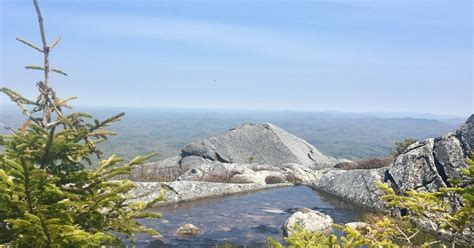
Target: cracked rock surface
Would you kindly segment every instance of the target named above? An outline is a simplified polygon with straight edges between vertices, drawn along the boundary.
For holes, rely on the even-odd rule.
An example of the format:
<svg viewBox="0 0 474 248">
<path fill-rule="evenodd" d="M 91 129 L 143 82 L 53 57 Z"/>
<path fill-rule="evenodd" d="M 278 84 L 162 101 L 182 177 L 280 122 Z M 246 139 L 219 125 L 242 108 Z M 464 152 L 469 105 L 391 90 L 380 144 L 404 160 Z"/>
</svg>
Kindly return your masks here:
<svg viewBox="0 0 474 248">
<path fill-rule="evenodd" d="M 468 167 L 464 158 L 471 152 L 474 145 L 474 115 L 471 115 L 463 125 L 455 131 L 434 139 L 428 139 L 414 143 L 410 146 L 393 161 L 391 165 L 384 168 L 367 170 L 353 170 L 349 171 L 337 170 L 333 170 L 325 174 L 318 180 L 311 183 L 315 188 L 335 195 L 372 209 L 383 210 L 383 206 L 380 200 L 380 193 L 372 183 L 375 180 L 387 182 L 397 193 L 402 194 L 408 190 L 429 191 L 436 191 L 441 187 L 450 186 L 449 179 L 462 177 L 458 170 Z"/>
</svg>

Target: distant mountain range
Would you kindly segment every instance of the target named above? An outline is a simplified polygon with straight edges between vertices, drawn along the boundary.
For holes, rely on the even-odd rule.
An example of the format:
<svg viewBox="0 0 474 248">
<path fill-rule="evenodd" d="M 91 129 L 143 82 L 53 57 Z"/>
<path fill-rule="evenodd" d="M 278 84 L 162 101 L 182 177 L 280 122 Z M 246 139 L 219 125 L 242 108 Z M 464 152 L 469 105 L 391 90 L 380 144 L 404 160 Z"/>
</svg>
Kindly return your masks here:
<svg viewBox="0 0 474 248">
<path fill-rule="evenodd" d="M 180 153 L 180 149 L 188 143 L 215 135 L 242 123 L 272 123 L 308 141 L 324 153 L 339 158 L 355 159 L 386 155 L 390 152 L 394 142 L 407 137 L 422 139 L 439 136 L 456 128 L 466 120 L 455 116 L 445 116 L 426 114 L 394 113 L 373 112 L 369 113 L 317 112 L 269 111 L 244 111 L 180 110 L 125 108 L 92 108 L 88 107 L 76 109 L 93 114 L 95 118 L 105 118 L 113 114 L 123 111 L 127 114 L 122 121 L 114 124 L 111 129 L 118 132 L 118 136 L 112 138 L 100 146 L 106 154 L 114 153 L 127 158 L 157 150 L 160 155 L 157 159 L 163 159 Z M 14 106 L 0 106 L 0 123 L 17 129 L 25 119 Z"/>
</svg>

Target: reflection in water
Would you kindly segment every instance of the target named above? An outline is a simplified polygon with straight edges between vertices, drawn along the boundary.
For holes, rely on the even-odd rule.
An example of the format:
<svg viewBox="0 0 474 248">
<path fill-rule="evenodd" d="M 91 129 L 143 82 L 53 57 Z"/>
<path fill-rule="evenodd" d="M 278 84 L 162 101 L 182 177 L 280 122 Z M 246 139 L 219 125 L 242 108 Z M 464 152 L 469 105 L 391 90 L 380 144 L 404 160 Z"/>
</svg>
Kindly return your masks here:
<svg viewBox="0 0 474 248">
<path fill-rule="evenodd" d="M 265 243 L 267 236 L 282 241 L 281 226 L 289 216 L 292 208 L 307 207 L 322 212 L 331 216 L 335 222 L 340 224 L 357 220 L 364 211 L 349 204 L 316 192 L 305 186 L 296 186 L 294 187 L 278 188 L 260 192 L 191 202 L 174 206 L 171 206 L 155 209 L 164 215 L 162 219 L 153 219 L 139 220 L 145 226 L 157 229 L 164 236 L 160 239 L 145 235 L 137 235 L 137 247 L 212 247 L 225 241 L 249 247 L 260 246 Z M 179 226 L 187 223 L 191 223 L 199 227 L 203 232 L 200 236 L 187 238 L 177 237 L 175 231 Z"/>
</svg>

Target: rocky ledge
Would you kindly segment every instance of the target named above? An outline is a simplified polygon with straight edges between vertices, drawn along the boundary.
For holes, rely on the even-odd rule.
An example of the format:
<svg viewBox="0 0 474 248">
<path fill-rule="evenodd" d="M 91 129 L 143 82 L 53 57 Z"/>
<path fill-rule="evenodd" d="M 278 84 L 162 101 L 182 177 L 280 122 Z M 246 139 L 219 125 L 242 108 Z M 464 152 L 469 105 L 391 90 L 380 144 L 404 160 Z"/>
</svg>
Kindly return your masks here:
<svg viewBox="0 0 474 248">
<path fill-rule="evenodd" d="M 379 169 L 342 171 L 344 170 L 332 170 L 322 176 L 311 184 L 315 188 L 349 200 L 357 204 L 376 210 L 383 210 L 383 206 L 380 198 L 381 193 L 374 185 L 373 181 L 380 181 L 387 182 L 397 193 L 402 194 L 408 190 L 427 191 L 435 191 L 442 187 L 450 186 L 449 180 L 455 178 L 461 177 L 459 169 L 467 167 L 465 159 L 472 150 L 474 146 L 474 115 L 471 115 L 465 123 L 458 129 L 441 137 L 429 139 L 412 144 L 387 167 Z"/>
<path fill-rule="evenodd" d="M 138 182 L 133 190 L 129 192 L 132 196 L 137 196 L 134 201 L 150 202 L 160 196 L 162 189 L 165 195 L 166 200 L 162 202 L 158 202 L 155 206 L 161 206 L 177 204 L 195 200 L 232 195 L 256 191 L 270 188 L 290 186 L 292 184 L 274 184 L 270 185 L 256 184 L 241 184 L 219 183 L 206 182 L 188 181 L 176 181 L 167 183 L 151 182 Z"/>
</svg>

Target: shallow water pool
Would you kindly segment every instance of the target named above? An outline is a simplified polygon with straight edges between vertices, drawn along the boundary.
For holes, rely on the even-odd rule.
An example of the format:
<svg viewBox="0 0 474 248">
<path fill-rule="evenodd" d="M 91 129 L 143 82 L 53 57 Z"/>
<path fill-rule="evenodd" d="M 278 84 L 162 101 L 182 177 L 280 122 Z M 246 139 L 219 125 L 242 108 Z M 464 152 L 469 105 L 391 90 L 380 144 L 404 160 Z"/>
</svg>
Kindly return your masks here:
<svg viewBox="0 0 474 248">
<path fill-rule="evenodd" d="M 292 207 L 307 207 L 322 212 L 331 216 L 335 223 L 341 224 L 357 220 L 363 214 L 364 210 L 323 193 L 317 192 L 306 186 L 295 186 L 293 187 L 278 188 L 238 195 L 197 201 L 171 206 L 153 209 L 163 214 L 162 219 L 145 219 L 140 221 L 143 225 L 158 230 L 164 237 L 158 238 L 147 235 L 137 235 L 136 247 L 212 247 L 225 241 L 238 245 L 249 247 L 258 247 L 264 244 L 267 237 L 271 237 L 278 240 L 282 240 L 282 234 L 281 227 L 284 222 L 291 214 Z M 178 227 L 187 223 L 191 223 L 200 228 L 203 232 L 200 236 L 184 238 L 176 236 L 175 232 Z"/>
</svg>

